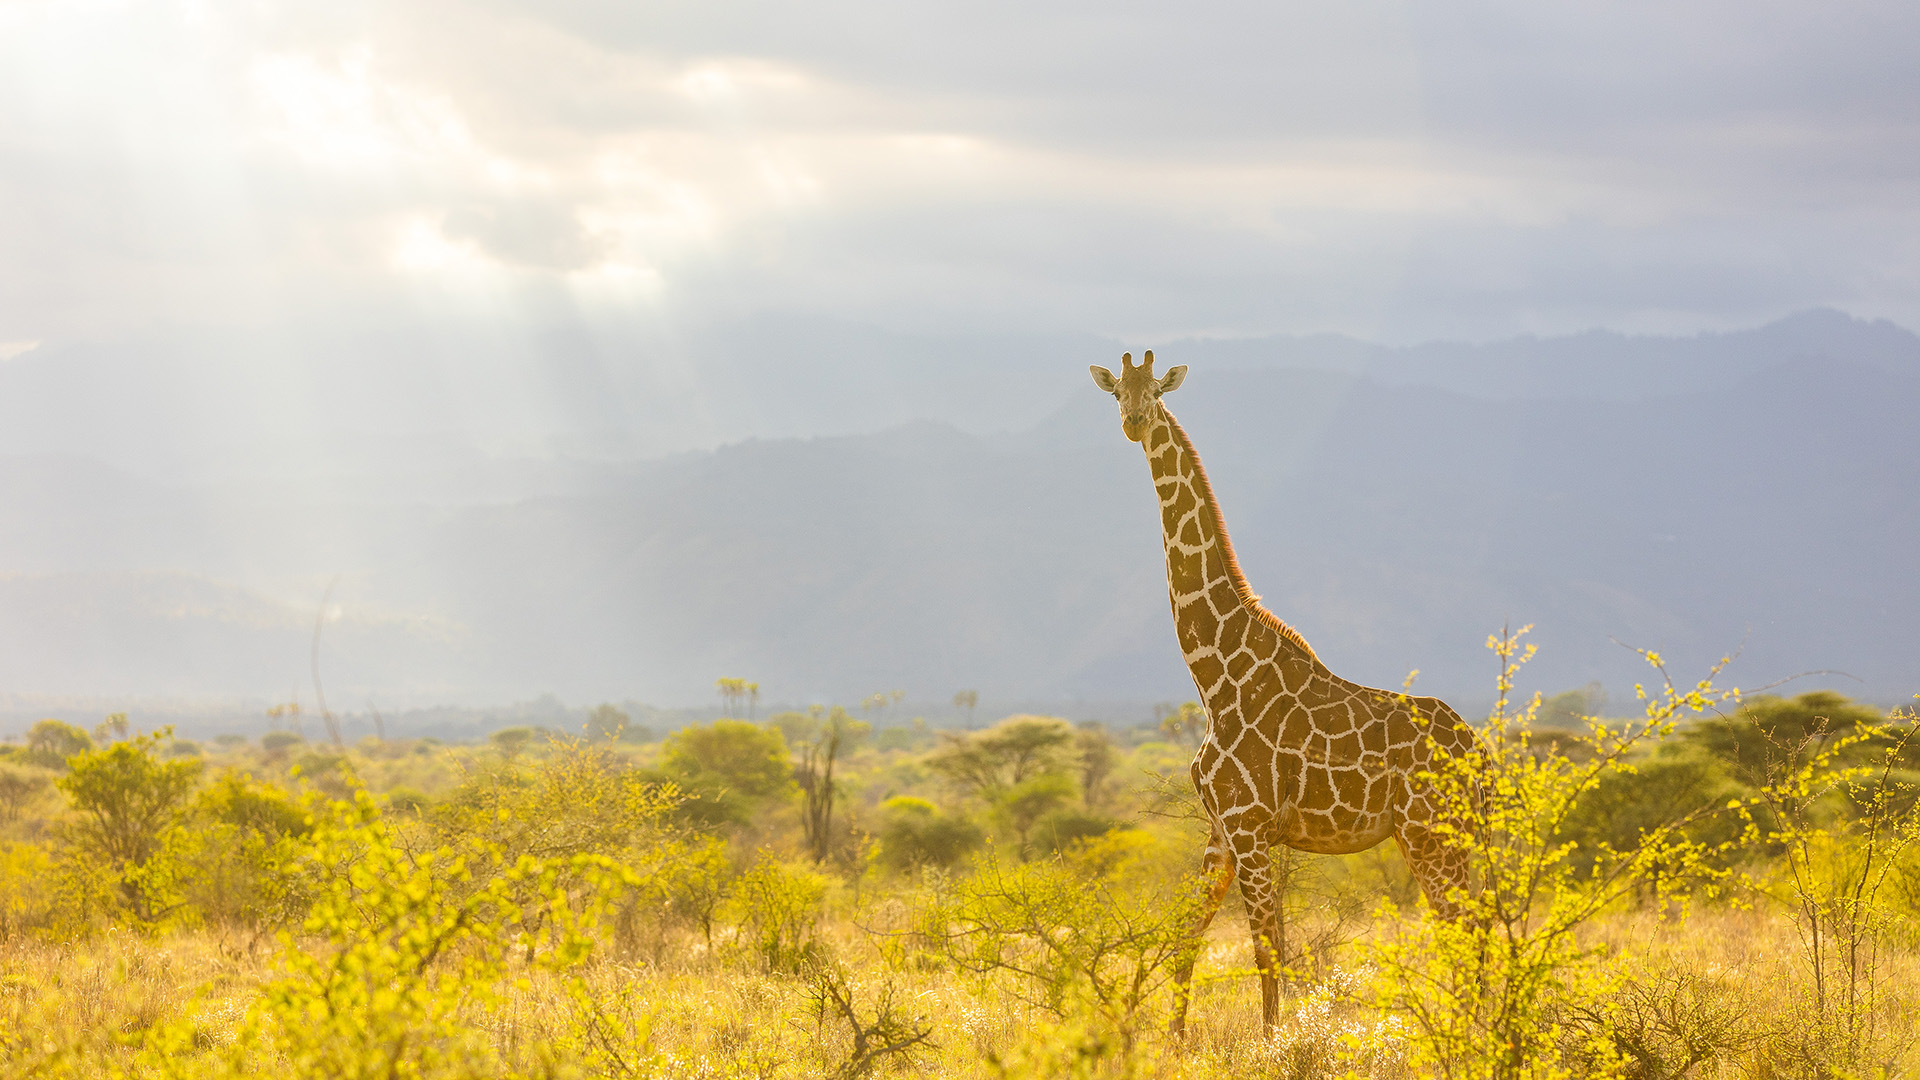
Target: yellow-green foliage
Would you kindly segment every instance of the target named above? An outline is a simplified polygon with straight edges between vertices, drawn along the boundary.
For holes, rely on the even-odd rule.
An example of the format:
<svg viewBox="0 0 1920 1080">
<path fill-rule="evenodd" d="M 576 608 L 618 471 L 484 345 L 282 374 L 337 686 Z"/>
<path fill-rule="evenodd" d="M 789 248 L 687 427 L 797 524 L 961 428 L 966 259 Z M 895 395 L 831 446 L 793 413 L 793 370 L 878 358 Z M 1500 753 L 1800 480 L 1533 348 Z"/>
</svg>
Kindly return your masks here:
<svg viewBox="0 0 1920 1080">
<path fill-rule="evenodd" d="M 694 725 L 666 739 L 662 765 L 665 776 L 675 782 L 686 795 L 685 810 L 693 820 L 706 825 L 745 824 L 767 805 L 790 799 L 796 788 L 785 739 L 777 726 L 762 727 L 745 721 L 721 719 L 708 726 Z"/>
<path fill-rule="evenodd" d="M 1450 920 L 1425 909 L 1374 944 L 1376 1004 L 1409 1020 L 1411 1064 L 1450 1077 L 1493 1080 L 1621 1075 L 1628 1067 L 1613 1042 L 1608 1013 L 1619 986 L 1620 967 L 1588 937 L 1587 928 L 1609 906 L 1640 893 L 1662 902 L 1685 884 L 1712 877 L 1708 849 L 1688 829 L 1703 813 L 1683 806 L 1653 816 L 1628 844 L 1591 843 L 1584 848 L 1568 831 L 1578 812 L 1610 779 L 1635 770 L 1635 753 L 1671 735 L 1680 719 L 1736 697 L 1737 691 L 1717 691 L 1709 679 L 1685 691 L 1669 683 L 1649 698 L 1643 719 L 1614 725 L 1590 717 L 1586 732 L 1550 742 L 1536 742 L 1533 733 L 1540 697 L 1516 712 L 1506 708 L 1515 673 L 1534 650 L 1520 651 L 1523 630 L 1488 642 L 1503 662 L 1499 701 L 1473 755 L 1449 761 L 1432 780 L 1440 804 L 1437 829 L 1470 861 L 1473 885 L 1450 897 L 1463 914 Z"/>
<path fill-rule="evenodd" d="M 0 942 L 14 941 L 32 929 L 50 925 L 53 919 L 54 890 L 52 886 L 53 863 L 47 852 L 38 845 L 19 843 L 0 845 Z"/>
<path fill-rule="evenodd" d="M 1477 868 L 1465 922 L 1432 919 L 1391 847 L 1348 857 L 1291 856 L 1283 901 L 1287 988 L 1278 1031 L 1264 1032 L 1249 939 L 1231 912 L 1193 941 L 1203 824 L 1181 813 L 1187 754 L 1151 727 L 1124 733 L 1023 716 L 972 737 L 843 740 L 828 757 L 818 729 L 724 721 L 646 747 L 617 740 L 618 717 L 602 716 L 594 743 L 527 733 L 466 748 L 374 739 L 347 750 L 221 742 L 175 758 L 163 737 L 139 736 L 65 755 L 62 788 L 41 791 L 0 843 L 0 1074 L 89 1076 L 1148 1077 L 1815 1077 L 1920 1075 L 1920 852 L 1913 807 L 1911 721 L 1807 696 L 1736 709 L 1708 685 L 1657 688 L 1634 721 L 1570 720 L 1574 696 L 1556 698 L 1557 727 L 1535 731 L 1540 704 L 1506 708 L 1511 669 L 1473 769 L 1432 778 L 1452 798 L 1447 827 Z M 1197 960 L 1187 1038 L 1167 1035 L 1173 969 Z M 1523 656 L 1511 638 L 1495 642 L 1510 667 Z"/>
</svg>

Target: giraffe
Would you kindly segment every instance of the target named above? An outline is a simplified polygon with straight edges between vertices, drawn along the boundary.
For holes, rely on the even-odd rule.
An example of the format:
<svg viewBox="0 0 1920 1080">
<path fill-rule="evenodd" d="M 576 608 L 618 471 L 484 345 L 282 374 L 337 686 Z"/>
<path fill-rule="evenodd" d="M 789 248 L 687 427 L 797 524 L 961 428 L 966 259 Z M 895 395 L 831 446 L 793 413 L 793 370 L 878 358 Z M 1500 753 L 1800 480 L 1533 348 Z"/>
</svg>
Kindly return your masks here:
<svg viewBox="0 0 1920 1080">
<path fill-rule="evenodd" d="M 1118 398 L 1124 435 L 1145 449 L 1161 510 L 1170 602 L 1180 646 L 1208 716 L 1207 730 L 1189 771 L 1212 829 L 1202 868 L 1209 887 L 1193 935 L 1204 933 L 1236 878 L 1248 909 L 1267 1027 L 1276 1024 L 1279 988 L 1275 950 L 1279 932 L 1274 845 L 1327 855 L 1359 852 L 1393 837 L 1428 900 L 1442 915 L 1458 915 L 1449 890 L 1468 883 L 1466 856 L 1434 831 L 1440 801 L 1418 775 L 1434 768 L 1443 756 L 1470 753 L 1476 737 L 1455 711 L 1437 699 L 1365 687 L 1332 674 L 1300 634 L 1260 604 L 1236 562 L 1222 515 L 1192 442 L 1160 399 L 1183 383 L 1187 368 L 1178 365 L 1156 379 L 1150 350 L 1137 368 L 1125 353 L 1120 377 L 1097 365 L 1090 369 L 1096 386 Z M 1184 1031 L 1192 958 L 1175 971 L 1174 1033 Z"/>
</svg>

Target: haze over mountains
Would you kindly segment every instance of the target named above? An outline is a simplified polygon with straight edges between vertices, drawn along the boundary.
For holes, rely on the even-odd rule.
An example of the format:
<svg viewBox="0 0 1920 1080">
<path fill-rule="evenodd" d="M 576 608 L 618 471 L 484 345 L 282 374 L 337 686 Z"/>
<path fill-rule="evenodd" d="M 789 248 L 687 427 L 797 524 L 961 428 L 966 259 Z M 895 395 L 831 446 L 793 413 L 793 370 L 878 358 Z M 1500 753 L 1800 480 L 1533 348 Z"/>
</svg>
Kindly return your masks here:
<svg viewBox="0 0 1920 1080">
<path fill-rule="evenodd" d="M 322 591 L 337 574 L 321 659 L 335 706 L 505 702 L 551 691 L 566 700 L 709 701 L 716 676 L 755 677 L 775 701 L 846 701 L 896 686 L 922 702 L 978 687 L 984 702 L 1146 702 L 1191 697 L 1166 610 L 1156 514 L 1144 463 L 1084 367 L 1115 362 L 1121 346 L 1097 339 L 919 339 L 830 324 L 760 322 L 691 336 L 673 347 L 701 362 L 642 368 L 629 381 L 550 388 L 534 407 L 475 365 L 347 342 L 273 358 L 271 380 L 206 342 L 28 352 L 0 365 L 0 690 L 22 716 L 54 697 L 230 701 L 308 695 L 308 648 Z M 1661 651 L 1686 680 L 1745 641 L 1729 680 L 1747 687 L 1815 668 L 1846 672 L 1802 682 L 1889 702 L 1920 689 L 1920 452 L 1920 338 L 1895 326 L 1817 310 L 1748 332 L 1669 339 L 1610 335 L 1389 349 L 1334 337 L 1164 343 L 1157 355 L 1192 372 L 1169 402 L 1201 450 L 1251 582 L 1344 676 L 1391 687 L 1417 666 L 1421 688 L 1471 703 L 1489 698 L 1494 666 L 1481 643 L 1504 622 L 1535 624 L 1540 651 L 1527 685 L 1551 691 L 1600 679 L 1620 702 L 1648 672 L 1618 641 Z M 703 414 L 666 416 L 649 388 L 673 377 Z"/>
</svg>

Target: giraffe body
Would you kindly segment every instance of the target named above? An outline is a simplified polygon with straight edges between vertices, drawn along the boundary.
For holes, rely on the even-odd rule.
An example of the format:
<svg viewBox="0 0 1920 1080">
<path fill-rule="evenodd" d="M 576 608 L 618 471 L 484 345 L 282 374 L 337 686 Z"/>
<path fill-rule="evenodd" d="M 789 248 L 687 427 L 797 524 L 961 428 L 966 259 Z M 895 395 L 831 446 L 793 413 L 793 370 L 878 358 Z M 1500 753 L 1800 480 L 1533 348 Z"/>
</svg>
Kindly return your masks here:
<svg viewBox="0 0 1920 1080">
<path fill-rule="evenodd" d="M 1196 934 L 1205 931 L 1232 881 L 1238 881 L 1245 899 L 1262 979 L 1264 1019 L 1273 1025 L 1279 1000 L 1274 946 L 1281 940 L 1273 850 L 1277 845 L 1322 854 L 1353 854 L 1393 837 L 1432 906 L 1450 913 L 1449 891 L 1468 882 L 1464 855 L 1441 842 L 1433 827 L 1441 807 L 1419 775 L 1436 767 L 1441 756 L 1470 752 L 1475 736 L 1454 711 L 1437 699 L 1366 687 L 1334 675 L 1299 634 L 1263 607 L 1240 571 L 1218 506 L 1191 440 L 1159 399 L 1184 379 L 1184 366 L 1155 379 L 1151 351 L 1138 368 L 1125 356 L 1120 378 L 1094 367 L 1094 382 L 1120 399 L 1124 432 L 1145 449 L 1160 505 L 1170 598 L 1178 640 L 1210 721 L 1190 772 L 1213 831 L 1204 863 L 1212 884 Z M 1190 965 L 1177 973 L 1176 1032 L 1183 1026 Z"/>
</svg>

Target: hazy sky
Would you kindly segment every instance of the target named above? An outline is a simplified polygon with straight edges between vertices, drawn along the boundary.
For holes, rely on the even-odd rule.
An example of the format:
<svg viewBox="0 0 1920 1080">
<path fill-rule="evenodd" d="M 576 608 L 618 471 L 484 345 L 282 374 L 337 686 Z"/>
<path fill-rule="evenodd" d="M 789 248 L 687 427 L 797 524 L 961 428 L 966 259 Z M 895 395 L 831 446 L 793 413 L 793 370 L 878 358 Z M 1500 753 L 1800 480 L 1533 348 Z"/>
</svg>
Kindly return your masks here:
<svg viewBox="0 0 1920 1080">
<path fill-rule="evenodd" d="M 294 344 L 347 327 L 453 341 L 572 326 L 600 344 L 593 365 L 654 364 L 646 392 L 666 401 L 698 379 L 641 347 L 753 315 L 863 323 L 891 332 L 1100 335 L 1128 340 L 1337 330 L 1388 343 L 1609 328 L 1663 333 L 1744 326 L 1817 304 L 1920 326 L 1920 7 L 1908 2 L 1808 3 L 1077 3 L 343 2 L 320 4 L 0 0 L 0 366 L 61 345 L 219 332 Z M 564 365 L 566 349 L 534 343 L 499 364 Z M 554 376 L 591 389 L 605 372 Z"/>
</svg>

